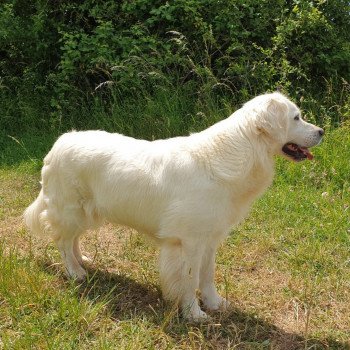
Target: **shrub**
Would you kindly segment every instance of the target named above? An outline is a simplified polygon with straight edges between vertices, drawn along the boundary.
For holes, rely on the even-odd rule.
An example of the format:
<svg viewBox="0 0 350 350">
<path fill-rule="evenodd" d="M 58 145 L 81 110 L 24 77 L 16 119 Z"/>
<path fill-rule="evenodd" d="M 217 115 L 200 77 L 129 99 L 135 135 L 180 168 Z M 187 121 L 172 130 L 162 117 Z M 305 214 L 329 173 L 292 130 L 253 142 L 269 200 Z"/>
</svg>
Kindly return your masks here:
<svg viewBox="0 0 350 350">
<path fill-rule="evenodd" d="M 3 130 L 16 130 L 34 127 L 38 124 L 56 127 L 59 123 L 67 128 L 76 125 L 76 111 L 97 96 L 107 105 L 115 103 L 115 96 L 152 96 L 160 89 L 172 89 L 179 86 L 196 94 L 191 97 L 199 99 L 229 97 L 233 104 L 239 104 L 256 94 L 281 86 L 292 96 L 305 101 L 321 101 L 321 107 L 325 110 L 332 106 L 327 102 L 348 106 L 350 101 L 343 93 L 348 91 L 349 74 L 350 48 L 350 4 L 346 0 L 310 1 L 295 0 L 270 2 L 266 0 L 230 0 L 222 1 L 200 0 L 181 0 L 167 1 L 130 0 L 43 1 L 5 0 L 0 11 L 0 27 L 1 53 L 4 58 L 0 63 L 2 74 L 0 84 L 0 105 L 5 112 L 1 124 Z M 332 118 L 338 121 L 347 117 L 340 118 L 334 114 Z M 328 97 L 332 86 L 332 98 Z M 350 113 L 346 107 L 345 114 Z"/>
</svg>

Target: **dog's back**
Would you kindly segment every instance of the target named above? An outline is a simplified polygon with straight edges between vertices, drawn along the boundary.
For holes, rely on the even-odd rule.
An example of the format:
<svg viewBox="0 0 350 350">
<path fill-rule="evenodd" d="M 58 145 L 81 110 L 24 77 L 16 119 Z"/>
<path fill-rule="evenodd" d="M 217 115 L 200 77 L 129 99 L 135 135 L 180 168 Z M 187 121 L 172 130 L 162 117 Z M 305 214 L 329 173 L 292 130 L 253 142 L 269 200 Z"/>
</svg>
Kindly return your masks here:
<svg viewBox="0 0 350 350">
<path fill-rule="evenodd" d="M 104 218 L 114 223 L 127 225 L 139 230 L 154 234 L 159 228 L 161 216 L 159 212 L 167 210 L 168 202 L 175 192 L 187 185 L 179 181 L 179 177 L 185 176 L 189 155 L 185 153 L 181 155 L 181 160 L 177 150 L 185 138 L 174 139 L 151 142 L 135 139 L 118 134 L 112 134 L 101 131 L 88 131 L 66 133 L 59 138 L 45 158 L 42 170 L 42 188 L 38 197 L 25 212 L 24 216 L 26 225 L 36 234 L 47 230 L 53 232 L 61 231 L 84 230 L 98 226 Z"/>
</svg>

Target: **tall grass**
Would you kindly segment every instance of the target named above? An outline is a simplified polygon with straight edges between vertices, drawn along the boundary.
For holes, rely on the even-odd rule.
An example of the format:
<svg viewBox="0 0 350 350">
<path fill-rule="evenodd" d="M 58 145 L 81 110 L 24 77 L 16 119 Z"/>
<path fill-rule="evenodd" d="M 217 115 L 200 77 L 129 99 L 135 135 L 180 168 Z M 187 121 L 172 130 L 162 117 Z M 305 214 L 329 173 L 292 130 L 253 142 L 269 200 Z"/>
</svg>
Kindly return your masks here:
<svg viewBox="0 0 350 350">
<path fill-rule="evenodd" d="M 81 128 L 101 128 L 111 131 L 120 132 L 134 137 L 150 139 L 165 138 L 188 134 L 190 132 L 199 130 L 205 128 L 219 120 L 228 116 L 233 108 L 229 103 L 227 98 L 223 97 L 212 98 L 210 95 L 204 96 L 188 87 L 183 88 L 179 87 L 168 88 L 160 87 L 153 94 L 149 94 L 141 91 L 135 96 L 122 95 L 118 90 L 110 90 L 110 96 L 109 101 L 96 97 L 90 107 L 90 117 L 87 122 L 85 118 L 78 122 Z"/>
<path fill-rule="evenodd" d="M 153 86 L 153 92 L 147 92 L 143 89 L 135 90 L 134 95 L 126 94 L 114 87 L 105 87 L 106 91 L 99 91 L 95 95 L 81 96 L 65 111 L 52 109 L 51 114 L 42 114 L 46 111 L 41 111 L 38 105 L 36 110 L 26 108 L 23 112 L 28 113 L 29 127 L 8 132 L 0 129 L 0 162 L 4 164 L 14 164 L 20 159 L 40 159 L 55 139 L 63 133 L 72 130 L 102 129 L 111 132 L 116 132 L 135 137 L 151 140 L 159 138 L 165 138 L 182 135 L 201 130 L 226 117 L 236 108 L 227 96 L 220 96 L 206 92 L 196 91 L 191 88 L 191 83 L 184 86 Z"/>
</svg>

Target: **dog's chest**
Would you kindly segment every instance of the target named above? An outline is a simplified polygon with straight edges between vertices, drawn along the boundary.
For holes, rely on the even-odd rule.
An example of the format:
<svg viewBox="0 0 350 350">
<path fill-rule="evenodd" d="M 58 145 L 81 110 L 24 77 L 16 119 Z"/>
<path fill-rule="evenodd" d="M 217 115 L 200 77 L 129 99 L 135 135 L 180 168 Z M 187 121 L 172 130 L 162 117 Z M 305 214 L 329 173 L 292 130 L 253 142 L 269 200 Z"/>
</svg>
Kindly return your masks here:
<svg viewBox="0 0 350 350">
<path fill-rule="evenodd" d="M 260 166 L 256 166 L 243 177 L 240 180 L 232 189 L 231 199 L 231 203 L 233 208 L 233 214 L 235 223 L 241 221 L 248 212 L 254 200 L 261 196 L 271 184 L 273 179 L 273 168 L 268 168 Z"/>
<path fill-rule="evenodd" d="M 256 166 L 252 170 L 248 175 L 243 183 L 241 187 L 242 192 L 242 196 L 247 198 L 247 200 L 253 200 L 258 197 L 271 185 L 273 178 L 273 169 L 266 169 L 266 167 Z"/>
</svg>

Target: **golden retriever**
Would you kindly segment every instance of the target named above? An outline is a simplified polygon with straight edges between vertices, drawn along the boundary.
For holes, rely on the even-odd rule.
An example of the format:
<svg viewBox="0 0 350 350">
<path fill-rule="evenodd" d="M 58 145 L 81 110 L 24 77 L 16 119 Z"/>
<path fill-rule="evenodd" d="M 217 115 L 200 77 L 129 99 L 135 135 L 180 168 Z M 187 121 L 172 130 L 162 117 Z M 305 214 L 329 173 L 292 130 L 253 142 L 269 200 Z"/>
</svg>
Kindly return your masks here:
<svg viewBox="0 0 350 350">
<path fill-rule="evenodd" d="M 230 116 L 203 131 L 189 136 L 152 141 L 140 140 L 118 134 L 101 131 L 70 132 L 63 135 L 58 139 L 44 160 L 42 171 L 42 188 L 37 198 L 26 210 L 24 216 L 27 225 L 33 232 L 46 232 L 55 240 L 69 275 L 78 279 L 83 279 L 86 273 L 82 266 L 84 259 L 79 246 L 79 236 L 88 229 L 95 228 L 105 220 L 117 224 L 126 225 L 155 238 L 160 248 L 159 268 L 163 294 L 165 298 L 179 303 L 186 318 L 195 321 L 205 320 L 208 316 L 201 308 L 195 291 L 200 290 L 202 302 L 205 310 L 227 309 L 228 301 L 219 295 L 214 284 L 215 254 L 218 246 L 228 234 L 247 214 L 252 202 L 271 184 L 274 173 L 274 155 L 281 155 L 291 160 L 298 161 L 313 157 L 308 148 L 319 144 L 324 133 L 322 129 L 304 121 L 297 106 L 280 93 L 271 93 L 254 98 Z"/>
</svg>

